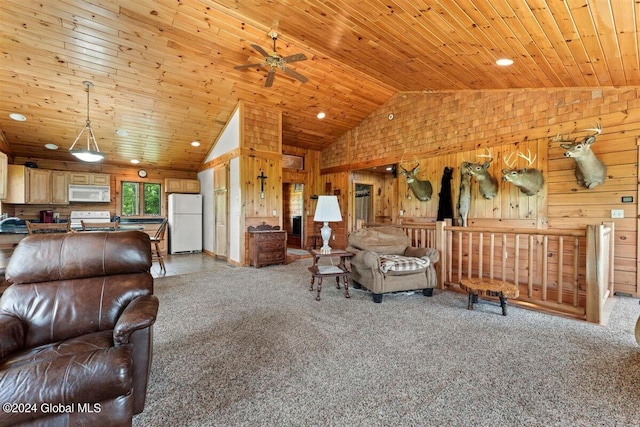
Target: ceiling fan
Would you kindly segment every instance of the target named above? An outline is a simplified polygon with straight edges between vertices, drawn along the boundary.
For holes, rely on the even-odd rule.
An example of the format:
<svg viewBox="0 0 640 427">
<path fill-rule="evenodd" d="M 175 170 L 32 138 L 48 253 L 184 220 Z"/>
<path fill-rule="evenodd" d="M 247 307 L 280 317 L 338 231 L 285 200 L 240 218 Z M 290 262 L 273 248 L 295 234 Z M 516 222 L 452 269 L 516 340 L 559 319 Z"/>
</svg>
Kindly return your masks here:
<svg viewBox="0 0 640 427">
<path fill-rule="evenodd" d="M 268 68 L 267 77 L 265 83 L 265 87 L 271 87 L 273 84 L 276 72 L 278 68 L 288 75 L 298 80 L 302 83 L 306 83 L 308 80 L 305 76 L 289 68 L 288 64 L 295 62 L 307 60 L 307 57 L 302 53 L 300 53 L 284 57 L 276 53 L 276 42 L 278 35 L 275 31 L 271 31 L 268 35 L 273 39 L 273 53 L 269 54 L 260 46 L 256 44 L 251 44 L 252 48 L 262 55 L 264 56 L 264 62 L 234 66 L 234 69 L 240 70 L 260 66 Z"/>
</svg>

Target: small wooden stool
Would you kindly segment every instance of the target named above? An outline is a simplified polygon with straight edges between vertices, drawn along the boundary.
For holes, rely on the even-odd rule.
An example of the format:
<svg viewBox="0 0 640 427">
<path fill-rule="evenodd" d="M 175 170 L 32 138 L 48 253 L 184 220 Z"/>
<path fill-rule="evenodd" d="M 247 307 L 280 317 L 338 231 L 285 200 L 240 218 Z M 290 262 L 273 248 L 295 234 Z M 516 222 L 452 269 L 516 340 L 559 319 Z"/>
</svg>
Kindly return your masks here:
<svg viewBox="0 0 640 427">
<path fill-rule="evenodd" d="M 514 284 L 504 281 L 486 278 L 469 278 L 460 280 L 460 288 L 468 292 L 468 309 L 473 311 L 473 304 L 477 302 L 478 296 L 482 296 L 498 297 L 500 300 L 500 305 L 502 309 L 502 315 L 506 316 L 507 312 L 506 308 L 507 304 L 507 298 L 517 298 L 519 295 L 518 287 Z"/>
</svg>

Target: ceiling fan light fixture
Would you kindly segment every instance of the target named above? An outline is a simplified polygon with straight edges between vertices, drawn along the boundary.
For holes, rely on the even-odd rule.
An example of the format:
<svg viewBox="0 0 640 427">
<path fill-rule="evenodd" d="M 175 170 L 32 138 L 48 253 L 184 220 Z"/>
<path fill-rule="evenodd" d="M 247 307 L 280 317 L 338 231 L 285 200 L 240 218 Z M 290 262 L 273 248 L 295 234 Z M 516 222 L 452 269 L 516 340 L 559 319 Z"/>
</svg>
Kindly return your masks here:
<svg viewBox="0 0 640 427">
<path fill-rule="evenodd" d="M 278 69 L 289 76 L 299 81 L 304 84 L 309 80 L 306 77 L 292 69 L 288 65 L 294 62 L 304 61 L 308 59 L 304 53 L 298 53 L 284 57 L 277 53 L 276 48 L 276 43 L 278 34 L 274 30 L 267 34 L 273 41 L 273 53 L 269 54 L 266 50 L 259 45 L 255 44 L 250 45 L 254 50 L 263 56 L 263 62 L 238 65 L 232 67 L 237 70 L 242 70 L 257 67 L 262 67 L 267 68 L 267 74 L 264 86 L 268 88 L 272 86 Z"/>
<path fill-rule="evenodd" d="M 87 116 L 86 123 L 76 138 L 69 151 L 73 156 L 82 161 L 87 162 L 97 162 L 104 159 L 105 155 L 100 152 L 95 136 L 92 130 L 89 115 L 89 92 L 91 87 L 93 87 L 93 83 L 89 81 L 84 81 L 83 84 L 85 86 L 87 94 Z M 86 148 L 75 148 L 76 145 L 85 131 L 86 131 Z"/>
</svg>

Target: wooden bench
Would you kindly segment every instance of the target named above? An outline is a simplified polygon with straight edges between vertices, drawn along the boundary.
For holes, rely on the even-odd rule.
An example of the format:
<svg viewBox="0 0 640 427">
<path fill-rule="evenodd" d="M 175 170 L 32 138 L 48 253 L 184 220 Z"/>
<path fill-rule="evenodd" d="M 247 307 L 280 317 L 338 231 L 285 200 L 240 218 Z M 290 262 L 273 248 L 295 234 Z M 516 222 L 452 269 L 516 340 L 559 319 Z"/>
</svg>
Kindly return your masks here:
<svg viewBox="0 0 640 427">
<path fill-rule="evenodd" d="M 478 296 L 498 297 L 500 301 L 500 305 L 502 309 L 502 315 L 506 316 L 507 313 L 506 308 L 508 298 L 517 298 L 519 295 L 518 287 L 514 284 L 500 280 L 485 278 L 468 278 L 460 280 L 460 288 L 468 292 L 468 309 L 473 311 L 473 304 L 478 301 Z"/>
</svg>

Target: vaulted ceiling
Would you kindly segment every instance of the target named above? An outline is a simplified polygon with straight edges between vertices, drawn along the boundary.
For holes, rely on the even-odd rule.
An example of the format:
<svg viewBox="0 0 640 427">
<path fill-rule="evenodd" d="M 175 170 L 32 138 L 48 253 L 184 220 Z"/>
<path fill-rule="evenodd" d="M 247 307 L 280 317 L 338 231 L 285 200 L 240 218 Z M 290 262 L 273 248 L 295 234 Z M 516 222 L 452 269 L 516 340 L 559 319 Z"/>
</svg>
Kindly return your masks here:
<svg viewBox="0 0 640 427">
<path fill-rule="evenodd" d="M 281 110 L 283 114 L 283 144 L 322 150 L 398 92 L 483 89 L 640 86 L 640 4 L 635 0 L 277 0 L 59 0 L 55 1 L 3 0 L 0 4 L 0 128 L 14 156 L 72 160 L 67 150 L 87 120 L 87 95 L 82 81 L 92 81 L 89 104 L 92 127 L 108 163 L 127 164 L 135 158 L 148 167 L 196 170 L 209 151 L 240 99 Z M 273 49 L 269 31 L 278 32 L 277 52 L 284 57 L 302 52 L 309 60 L 290 63 L 289 68 L 309 79 L 305 84 L 278 69 L 273 86 L 264 87 L 268 69 L 259 65 L 238 71 L 234 66 L 262 62 L 264 58 L 250 45 L 257 44 L 270 54 Z M 513 58 L 514 65 L 501 68 L 494 63 L 499 58 Z M 21 113 L 28 119 L 24 122 L 10 120 L 9 113 Z M 54 151 L 43 148 L 47 142 L 61 147 Z M 315 117 L 320 110 L 327 114 L 323 120 Z M 189 145 L 194 140 L 202 142 L 198 148 Z"/>
</svg>

